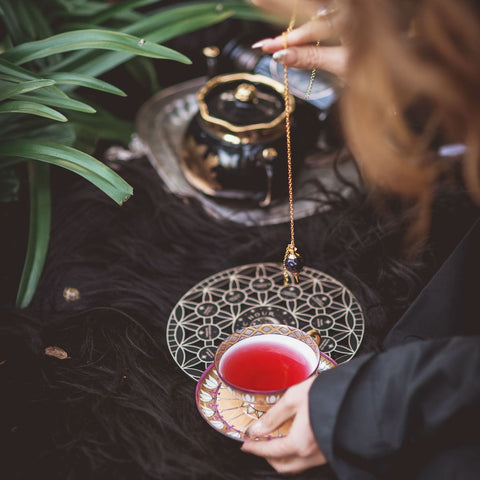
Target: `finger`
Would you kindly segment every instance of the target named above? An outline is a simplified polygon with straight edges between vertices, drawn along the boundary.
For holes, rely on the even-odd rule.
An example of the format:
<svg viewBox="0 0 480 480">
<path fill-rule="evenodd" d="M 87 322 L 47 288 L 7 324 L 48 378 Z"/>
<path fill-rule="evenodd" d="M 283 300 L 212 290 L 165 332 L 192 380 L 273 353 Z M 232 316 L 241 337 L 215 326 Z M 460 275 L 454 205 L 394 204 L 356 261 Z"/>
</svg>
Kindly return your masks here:
<svg viewBox="0 0 480 480">
<path fill-rule="evenodd" d="M 249 440 L 245 441 L 241 447 L 242 451 L 261 457 L 273 459 L 298 455 L 297 448 L 292 442 L 290 438 L 288 436 L 271 440 L 259 440 L 261 441 Z"/>
<path fill-rule="evenodd" d="M 286 394 L 257 421 L 247 429 L 247 434 L 251 436 L 262 436 L 272 432 L 273 431 L 278 428 L 295 414 L 291 404 L 288 400 L 288 396 Z"/>
<path fill-rule="evenodd" d="M 296 46 L 325 40 L 331 37 L 333 33 L 332 28 L 330 23 L 324 20 L 312 20 L 289 32 L 286 36 L 287 45 Z"/>
<path fill-rule="evenodd" d="M 326 457 L 319 450 L 316 454 L 306 457 L 298 456 L 294 456 L 279 458 L 267 458 L 268 463 L 279 473 L 286 474 L 294 474 L 299 473 L 307 469 L 318 466 L 325 465 L 327 462 Z"/>
<path fill-rule="evenodd" d="M 248 0 L 254 5 L 261 9 L 283 18 L 286 24 L 293 14 L 293 2 L 289 2 L 284 0 Z M 297 19 L 302 22 L 313 16 L 315 13 L 316 8 L 303 0 L 297 9 Z"/>
<path fill-rule="evenodd" d="M 319 69 L 326 70 L 336 75 L 341 77 L 345 75 L 347 60 L 347 52 L 346 48 L 341 46 L 337 47 L 322 47 L 310 45 L 301 47 L 291 47 L 287 49 L 276 52 L 273 56 L 274 60 L 286 66 L 301 69 Z"/>
<path fill-rule="evenodd" d="M 252 45 L 252 48 L 261 48 L 266 53 L 273 53 L 284 48 L 286 40 L 287 47 L 304 45 L 327 39 L 332 35 L 332 32 L 329 24 L 324 21 L 311 21 L 293 30 L 286 35 L 286 39 L 282 34 L 274 38 L 269 38 L 261 40 Z"/>
</svg>

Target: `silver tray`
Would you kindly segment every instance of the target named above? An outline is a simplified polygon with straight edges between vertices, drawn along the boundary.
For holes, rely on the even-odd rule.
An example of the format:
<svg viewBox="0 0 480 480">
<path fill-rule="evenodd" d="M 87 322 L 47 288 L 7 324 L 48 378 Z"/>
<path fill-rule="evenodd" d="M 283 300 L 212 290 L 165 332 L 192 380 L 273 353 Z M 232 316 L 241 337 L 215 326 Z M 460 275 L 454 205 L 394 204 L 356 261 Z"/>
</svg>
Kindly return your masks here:
<svg viewBox="0 0 480 480">
<path fill-rule="evenodd" d="M 289 221 L 288 199 L 279 200 L 267 208 L 253 207 L 245 202 L 232 200 L 228 201 L 206 196 L 190 185 L 183 175 L 179 161 L 183 136 L 187 126 L 198 110 L 196 94 L 206 81 L 203 76 L 168 88 L 155 95 L 142 106 L 137 115 L 136 124 L 138 136 L 142 149 L 162 180 L 167 190 L 181 197 L 192 197 L 198 199 L 203 205 L 206 211 L 215 218 L 226 219 L 249 226 L 278 224 Z M 306 159 L 303 167 L 296 177 L 294 184 L 295 206 L 295 218 L 299 219 L 328 209 L 327 205 L 321 203 L 324 196 L 311 180 L 319 178 L 327 189 L 340 191 L 344 195 L 348 194 L 349 188 L 339 182 L 333 171 L 334 154 L 318 153 Z M 354 184 L 358 184 L 358 174 L 353 162 L 346 160 L 339 163 L 338 168 L 342 176 Z"/>
</svg>

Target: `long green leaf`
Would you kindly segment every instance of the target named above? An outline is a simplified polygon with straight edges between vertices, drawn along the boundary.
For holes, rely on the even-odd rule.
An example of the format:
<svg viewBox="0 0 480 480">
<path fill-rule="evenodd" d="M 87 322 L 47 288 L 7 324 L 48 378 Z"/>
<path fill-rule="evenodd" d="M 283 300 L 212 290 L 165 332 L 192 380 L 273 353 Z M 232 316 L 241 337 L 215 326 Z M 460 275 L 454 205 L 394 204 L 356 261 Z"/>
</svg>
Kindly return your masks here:
<svg viewBox="0 0 480 480">
<path fill-rule="evenodd" d="M 53 85 L 57 82 L 54 78 L 58 78 L 58 83 L 72 85 L 75 83 L 79 86 L 83 86 L 96 89 L 123 96 L 125 96 L 124 92 L 106 82 L 87 76 L 79 74 L 59 73 L 48 75 L 49 78 L 41 78 L 32 74 L 27 70 L 12 63 L 0 58 L 0 78 L 13 82 L 49 82 L 49 85 L 45 85 L 41 92 L 50 99 L 55 98 L 57 99 L 56 103 L 50 103 L 46 101 L 40 102 L 45 104 L 89 113 L 93 113 L 92 108 L 84 103 L 69 99 L 68 95 L 58 87 Z"/>
<path fill-rule="evenodd" d="M 15 131 L 8 135 L 8 140 L 19 139 L 35 139 L 43 141 L 52 141 L 62 145 L 73 146 L 76 139 L 75 128 L 71 121 L 66 123 L 50 122 L 45 122 L 32 116 L 29 121 L 22 122 L 28 130 L 16 132 Z M 87 116 L 92 119 L 92 114 Z"/>
<path fill-rule="evenodd" d="M 15 7 L 15 2 L 7 0 L 0 0 L 1 14 L 4 21 L 4 25 L 8 26 L 8 31 L 14 43 L 20 42 L 23 37 L 24 39 L 23 29 Z"/>
<path fill-rule="evenodd" d="M 106 8 L 101 12 L 94 16 L 90 21 L 95 25 L 99 25 L 108 20 L 114 17 L 120 13 L 132 9 L 152 5 L 159 2 L 159 0 L 129 0 Z"/>
<path fill-rule="evenodd" d="M 0 157 L 18 157 L 32 159 L 48 163 L 62 167 L 72 171 L 83 177 L 98 187 L 118 204 L 123 204 L 133 194 L 133 188 L 111 169 L 91 156 L 73 148 L 50 142 L 31 140 L 15 140 L 5 142 L 0 145 Z"/>
<path fill-rule="evenodd" d="M 36 3 L 38 2 L 33 2 L 30 0 L 22 0 L 23 4 L 22 10 L 24 15 L 28 15 L 30 23 L 30 27 L 33 33 L 33 38 L 36 39 L 45 38 L 52 35 L 52 30 L 47 20 L 46 15 L 47 15 L 43 8 Z"/>
<path fill-rule="evenodd" d="M 32 299 L 41 276 L 47 253 L 50 235 L 51 211 L 50 178 L 49 165 L 29 161 L 28 168 L 30 199 L 30 211 L 29 234 L 26 258 L 21 278 L 16 300 L 16 306 L 20 308 L 26 308 Z"/>
<path fill-rule="evenodd" d="M 16 12 L 15 12 L 19 22 L 23 29 L 25 33 L 22 40 L 34 40 L 36 37 L 36 28 L 35 23 L 31 17 L 29 13 L 29 9 L 25 7 L 23 0 L 16 0 L 15 2 Z"/>
<path fill-rule="evenodd" d="M 0 74 L 3 74 L 5 78 L 10 78 L 11 81 L 37 80 L 39 77 L 31 72 L 8 61 L 0 57 Z"/>
<path fill-rule="evenodd" d="M 6 139 L 10 140 L 24 138 L 38 139 L 50 141 L 50 140 L 63 145 L 73 145 L 75 140 L 75 132 L 71 121 L 67 122 L 52 122 L 43 118 L 31 115 L 25 116 L 8 116 L 6 115 L 2 117 L 10 121 L 7 123 L 2 122 L 0 126 L 0 139 Z M 93 117 L 91 114 L 88 114 L 89 119 Z M 1 158 L 0 163 L 4 160 Z M 70 111 L 69 117 L 72 113 Z"/>
<path fill-rule="evenodd" d="M 100 106 L 94 105 L 97 111 L 95 115 L 87 115 L 82 113 L 72 112 L 69 116 L 69 122 L 75 126 L 75 130 L 77 134 L 77 141 L 75 146 L 81 150 L 87 151 L 92 148 L 93 143 L 92 139 L 99 138 L 122 143 L 127 145 L 129 142 L 134 129 L 133 122 L 121 119 L 115 116 Z"/>
<path fill-rule="evenodd" d="M 89 17 L 98 13 L 105 9 L 105 2 L 97 2 L 93 1 L 81 0 L 57 0 L 57 3 L 62 5 L 65 11 L 64 13 L 68 14 L 68 16 L 87 16 Z"/>
<path fill-rule="evenodd" d="M 67 121 L 67 118 L 59 112 L 42 104 L 33 102 L 21 101 L 8 101 L 0 104 L 0 113 L 21 113 L 34 115 L 51 119 L 56 121 L 65 122 Z"/>
<path fill-rule="evenodd" d="M 86 113 L 95 113 L 95 109 L 83 102 L 78 101 L 68 97 L 52 96 L 40 94 L 36 95 L 27 95 L 23 94 L 15 97 L 16 99 L 29 102 L 38 102 L 42 104 L 58 108 L 71 110 L 78 111 Z"/>
<path fill-rule="evenodd" d="M 66 72 L 58 72 L 45 75 L 48 78 L 54 80 L 57 85 L 73 85 L 77 87 L 84 87 L 116 95 L 125 97 L 127 94 L 115 86 L 105 81 L 90 76 Z"/>
<path fill-rule="evenodd" d="M 180 22 L 190 21 L 203 17 L 209 16 L 213 25 L 230 17 L 234 13 L 231 9 L 223 7 L 221 3 L 217 2 L 201 2 L 196 4 L 195 3 L 184 5 L 162 8 L 155 12 L 151 13 L 142 20 L 123 28 L 122 32 L 133 35 L 144 35 L 150 38 L 149 33 L 157 31 L 164 27 L 168 27 Z M 198 28 L 204 27 L 204 20 L 198 21 Z"/>
<path fill-rule="evenodd" d="M 163 25 L 156 30 L 151 30 L 155 22 L 149 25 L 150 30 L 147 30 L 145 34 L 152 42 L 163 42 L 180 35 L 221 22 L 232 16 L 232 11 L 224 11 L 221 15 L 210 5 L 208 8 L 195 6 L 188 9 L 185 7 L 181 9 L 177 8 L 172 12 L 167 12 L 156 19 Z M 89 55 L 90 52 L 79 52 L 56 65 L 55 70 L 71 70 L 79 73 L 97 76 L 102 74 L 120 65 L 134 56 L 121 52 L 111 52 L 99 55 Z M 204 13 L 200 13 L 203 9 Z"/>
<path fill-rule="evenodd" d="M 26 43 L 16 46 L 2 54 L 2 58 L 16 64 L 22 64 L 37 59 L 46 57 L 53 54 L 86 49 L 101 49 L 125 52 L 137 55 L 173 60 L 185 63 L 191 63 L 187 57 L 171 49 L 143 39 L 122 33 L 95 29 L 68 32 L 55 35 L 45 39 Z"/>
<path fill-rule="evenodd" d="M 20 178 L 16 168 L 2 168 L 0 163 L 0 203 L 8 203 L 13 201 L 18 200 L 19 193 L 20 189 Z"/>
<path fill-rule="evenodd" d="M 198 4 L 169 7 L 152 12 L 142 20 L 129 25 L 122 29 L 123 33 L 139 36 L 144 36 L 156 42 L 163 42 L 162 31 L 166 39 L 173 37 L 168 35 L 169 29 L 178 23 L 188 22 L 184 31 L 173 35 L 185 33 L 189 31 L 205 27 L 222 21 L 232 15 L 233 11 L 223 9 L 221 14 L 217 9 L 218 2 L 205 2 Z M 66 70 L 79 72 L 96 76 L 113 68 L 130 59 L 133 55 L 118 52 L 104 53 L 99 55 L 94 52 L 80 51 L 70 55 L 55 66 L 55 71 Z M 156 38 L 151 38 L 152 32 L 156 32 Z"/>
<path fill-rule="evenodd" d="M 34 80 L 7 86 L 0 88 L 0 101 L 2 101 L 13 96 L 31 91 L 55 84 L 55 81 L 50 79 L 46 79 L 44 80 Z"/>
</svg>

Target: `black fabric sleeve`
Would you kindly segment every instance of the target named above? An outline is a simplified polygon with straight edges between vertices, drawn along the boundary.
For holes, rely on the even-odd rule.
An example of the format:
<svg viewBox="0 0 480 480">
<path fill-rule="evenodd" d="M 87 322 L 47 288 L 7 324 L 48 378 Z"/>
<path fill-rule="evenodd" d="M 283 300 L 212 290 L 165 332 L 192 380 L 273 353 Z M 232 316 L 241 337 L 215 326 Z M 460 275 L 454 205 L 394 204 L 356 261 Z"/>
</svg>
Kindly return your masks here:
<svg viewBox="0 0 480 480">
<path fill-rule="evenodd" d="M 416 478 L 430 459 L 440 451 L 466 451 L 462 446 L 471 446 L 478 451 L 480 418 L 480 336 L 410 342 L 377 355 L 364 356 L 321 374 L 313 384 L 310 393 L 310 419 L 318 443 L 335 472 L 341 480 Z M 480 472 L 464 471 L 457 478 L 480 478 Z M 468 462 L 459 461 L 459 469 L 467 468 Z"/>
<path fill-rule="evenodd" d="M 480 335 L 480 324 L 478 310 L 480 275 L 480 220 L 477 220 L 439 270 L 435 274 L 402 317 L 392 329 L 384 340 L 383 344 L 384 348 L 389 348 L 414 339 L 442 338 L 458 335 Z"/>
</svg>

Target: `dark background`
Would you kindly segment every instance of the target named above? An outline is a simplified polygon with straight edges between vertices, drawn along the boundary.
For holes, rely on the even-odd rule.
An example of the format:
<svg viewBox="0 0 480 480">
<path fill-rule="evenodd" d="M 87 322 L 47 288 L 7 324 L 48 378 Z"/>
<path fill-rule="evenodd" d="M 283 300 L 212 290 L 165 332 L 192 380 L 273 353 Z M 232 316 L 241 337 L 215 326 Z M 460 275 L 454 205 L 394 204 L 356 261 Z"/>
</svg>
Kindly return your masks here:
<svg viewBox="0 0 480 480">
<path fill-rule="evenodd" d="M 165 327 L 172 307 L 185 292 L 202 279 L 221 270 L 246 263 L 280 261 L 289 235 L 288 225 L 249 227 L 212 219 L 197 202 L 168 194 L 146 158 L 112 164 L 134 188 L 135 195 L 121 208 L 81 178 L 60 169 L 52 169 L 53 201 L 53 223 L 49 253 L 39 288 L 29 309 L 19 312 L 13 306 L 26 248 L 28 200 L 23 189 L 17 202 L 0 205 L 0 306 L 0 452 L 2 479 L 83 479 L 259 479 L 280 478 L 264 461 L 241 453 L 237 442 L 223 437 L 205 423 L 196 410 L 194 397 L 195 383 L 180 371 L 171 358 L 165 343 Z M 345 198 L 337 192 L 328 193 L 329 211 L 297 222 L 296 238 L 307 264 L 341 280 L 356 296 L 365 312 L 366 330 L 362 351 L 380 350 L 381 340 L 458 241 L 478 212 L 455 182 L 445 182 L 435 204 L 433 229 L 423 254 L 407 261 L 402 250 L 406 224 L 401 219 L 381 216 L 361 187 Z M 205 74 L 202 46 L 223 44 L 233 36 L 245 34 L 243 23 L 227 22 L 168 44 L 194 60 L 192 67 L 164 61 L 158 66 L 162 88 Z M 128 99 L 94 98 L 120 117 L 133 121 L 140 106 L 153 94 L 141 89 L 121 67 L 104 77 L 127 92 Z M 328 467 L 315 469 L 293 478 L 334 478 Z M 44 355 L 45 346 L 60 345 L 70 358 L 62 360 Z M 68 303 L 63 296 L 64 287 L 77 287 L 82 298 Z M 257 25 L 252 35 L 261 38 L 271 33 Z M 96 151 L 100 158 L 108 144 L 103 142 Z"/>
</svg>

